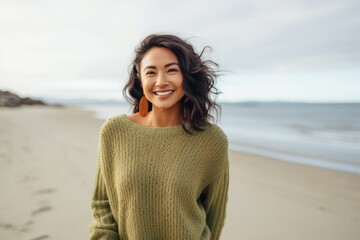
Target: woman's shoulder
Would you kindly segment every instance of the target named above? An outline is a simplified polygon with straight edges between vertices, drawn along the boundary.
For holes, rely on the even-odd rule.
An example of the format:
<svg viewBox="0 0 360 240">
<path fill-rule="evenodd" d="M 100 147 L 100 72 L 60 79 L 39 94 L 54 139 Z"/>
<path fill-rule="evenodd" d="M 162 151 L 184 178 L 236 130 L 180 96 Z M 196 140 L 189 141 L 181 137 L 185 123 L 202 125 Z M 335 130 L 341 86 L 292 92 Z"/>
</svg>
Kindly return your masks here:
<svg viewBox="0 0 360 240">
<path fill-rule="evenodd" d="M 202 142 L 206 142 L 207 144 L 206 145 L 212 148 L 218 149 L 218 148 L 222 149 L 226 149 L 228 146 L 228 139 L 221 127 L 215 124 L 211 123 L 206 126 L 204 130 L 197 133 L 198 137 L 200 138 Z"/>
<path fill-rule="evenodd" d="M 127 117 L 125 114 L 122 114 L 117 116 L 109 118 L 102 124 L 100 132 L 101 135 L 108 135 L 118 131 L 122 129 Z"/>
<path fill-rule="evenodd" d="M 211 123 L 205 128 L 204 133 L 204 134 L 213 136 L 219 138 L 220 140 L 227 141 L 227 137 L 225 133 L 224 132 L 221 127 L 216 124 L 212 123 Z"/>
</svg>

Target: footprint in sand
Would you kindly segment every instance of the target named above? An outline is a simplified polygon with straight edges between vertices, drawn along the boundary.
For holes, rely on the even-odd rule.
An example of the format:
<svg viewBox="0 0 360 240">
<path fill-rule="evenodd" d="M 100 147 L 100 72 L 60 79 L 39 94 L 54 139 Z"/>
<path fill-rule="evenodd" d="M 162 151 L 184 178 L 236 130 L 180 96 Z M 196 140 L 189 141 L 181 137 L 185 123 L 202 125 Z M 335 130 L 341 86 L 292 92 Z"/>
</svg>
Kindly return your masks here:
<svg viewBox="0 0 360 240">
<path fill-rule="evenodd" d="M 48 206 L 43 206 L 32 211 L 31 214 L 34 216 L 40 213 L 41 213 L 51 210 L 52 208 L 51 206 L 47 205 Z"/>
<path fill-rule="evenodd" d="M 45 189 L 41 189 L 35 192 L 34 191 L 34 195 L 38 195 L 47 194 L 55 192 L 55 190 L 51 188 L 43 188 Z"/>
<path fill-rule="evenodd" d="M 0 223 L 0 230 L 1 228 L 11 230 L 16 230 L 16 228 L 13 224 L 9 223 Z"/>
<path fill-rule="evenodd" d="M 43 235 L 36 237 L 29 240 L 41 240 L 49 238 L 49 235 Z"/>
</svg>

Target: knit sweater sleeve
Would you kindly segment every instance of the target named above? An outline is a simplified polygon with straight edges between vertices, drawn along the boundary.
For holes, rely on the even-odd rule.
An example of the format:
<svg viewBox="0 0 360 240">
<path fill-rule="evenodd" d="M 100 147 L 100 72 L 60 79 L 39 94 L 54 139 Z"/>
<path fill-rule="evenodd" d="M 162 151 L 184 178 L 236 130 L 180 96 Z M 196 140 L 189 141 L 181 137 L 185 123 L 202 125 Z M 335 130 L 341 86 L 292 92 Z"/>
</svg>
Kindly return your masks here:
<svg viewBox="0 0 360 240">
<path fill-rule="evenodd" d="M 226 210 L 227 200 L 228 196 L 229 172 L 227 169 L 223 174 L 211 183 L 207 188 L 207 196 L 204 205 L 207 214 L 206 221 L 211 233 L 211 239 L 216 240 L 220 239 L 221 232 L 224 225 Z"/>
<path fill-rule="evenodd" d="M 228 199 L 229 177 L 228 151 L 227 144 L 226 143 L 226 147 L 221 151 L 219 156 L 220 162 L 223 162 L 224 164 L 220 173 L 210 184 L 208 184 L 205 190 L 205 196 L 204 205 L 206 212 L 206 221 L 211 233 L 211 240 L 219 240 L 224 225 L 226 214 L 226 208 Z"/>
<path fill-rule="evenodd" d="M 98 152 L 98 161 L 96 175 L 95 179 L 95 183 L 91 205 L 93 216 L 93 221 L 90 227 L 90 240 L 119 240 L 118 226 L 114 218 L 111 210 L 107 191 L 106 186 L 103 175 L 104 171 L 103 170 L 104 146 L 104 140 L 101 134 L 99 147 Z"/>
</svg>

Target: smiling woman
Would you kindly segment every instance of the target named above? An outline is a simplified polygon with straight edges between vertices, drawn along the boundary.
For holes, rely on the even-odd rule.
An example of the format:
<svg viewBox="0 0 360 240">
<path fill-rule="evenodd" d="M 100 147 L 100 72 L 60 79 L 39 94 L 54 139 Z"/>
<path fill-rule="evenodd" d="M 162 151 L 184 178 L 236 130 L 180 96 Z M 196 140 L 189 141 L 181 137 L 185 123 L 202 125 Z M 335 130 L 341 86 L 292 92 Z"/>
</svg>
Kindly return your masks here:
<svg viewBox="0 0 360 240">
<path fill-rule="evenodd" d="M 213 119 L 209 112 L 218 106 L 213 100 L 211 95 L 218 93 L 214 85 L 216 77 L 215 71 L 209 66 L 215 62 L 202 60 L 190 44 L 174 35 L 150 35 L 142 41 L 136 53 L 129 79 L 124 89 L 125 94 L 133 105 L 133 114 L 115 117 L 106 121 L 101 129 L 98 153 L 98 165 L 92 204 L 94 220 L 90 228 L 90 239 L 152 239 L 156 240 L 187 239 L 202 240 L 219 239 L 224 224 L 228 192 L 229 174 L 227 137 L 219 127 L 209 121 Z"/>
<path fill-rule="evenodd" d="M 157 121 L 165 118 L 156 119 L 152 119 L 159 114 L 159 110 L 164 110 L 164 108 L 155 110 L 156 114 L 152 110 L 156 102 L 150 101 L 154 99 L 148 94 L 146 86 L 148 82 L 155 84 L 150 92 L 156 90 L 169 90 L 170 85 L 174 85 L 175 82 L 182 85 L 177 87 L 172 96 L 176 95 L 178 97 L 184 94 L 179 100 L 180 112 L 177 112 L 177 119 L 181 119 L 181 124 L 185 131 L 189 132 L 192 129 L 196 131 L 201 131 L 214 119 L 210 112 L 212 111 L 217 114 L 219 106 L 212 98 L 219 93 L 215 85 L 215 81 L 217 77 L 216 63 L 212 61 L 202 59 L 202 54 L 206 48 L 204 48 L 200 55 L 196 53 L 192 45 L 174 35 L 151 35 L 144 39 L 136 50 L 136 55 L 133 61 L 129 79 L 123 91 L 125 97 L 133 106 L 133 113 L 142 112 L 139 105 L 141 99 L 149 100 L 148 107 L 144 112 L 151 111 L 145 118 L 139 118 L 140 114 L 136 114 L 130 117 L 133 121 L 150 126 L 161 126 L 162 123 Z M 169 110 L 165 117 L 175 116 Z M 157 96 L 165 93 L 157 93 Z M 172 123 L 177 125 L 176 120 Z M 173 112 L 176 108 L 171 109 Z"/>
</svg>

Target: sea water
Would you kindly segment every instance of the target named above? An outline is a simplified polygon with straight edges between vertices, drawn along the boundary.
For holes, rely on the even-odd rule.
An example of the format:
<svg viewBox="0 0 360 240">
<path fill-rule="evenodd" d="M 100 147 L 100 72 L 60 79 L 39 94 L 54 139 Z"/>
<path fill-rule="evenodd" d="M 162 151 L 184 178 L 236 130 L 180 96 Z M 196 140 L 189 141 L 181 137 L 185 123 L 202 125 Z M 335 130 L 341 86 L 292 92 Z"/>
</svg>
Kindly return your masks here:
<svg viewBox="0 0 360 240">
<path fill-rule="evenodd" d="M 360 175 L 360 103 L 326 104 L 294 103 L 279 103 L 248 102 L 244 103 L 223 103 L 221 117 L 218 122 L 228 137 L 230 149 L 271 157 L 282 160 L 354 173 Z M 94 111 L 97 117 L 103 119 L 121 114 L 129 114 L 131 110 L 129 104 L 92 105 L 82 106 L 88 110 Z"/>
<path fill-rule="evenodd" d="M 283 160 L 355 173 L 360 174 L 360 104 L 316 104 L 294 103 L 243 103 L 241 104 L 223 104 L 223 111 L 221 125 L 228 136 L 230 145 L 233 150 L 243 151 L 267 156 Z"/>
</svg>

